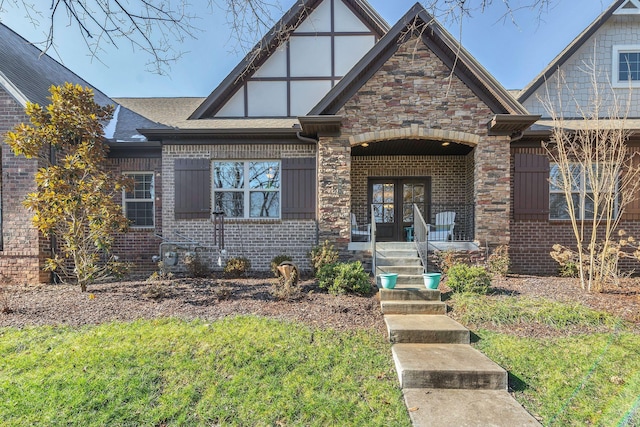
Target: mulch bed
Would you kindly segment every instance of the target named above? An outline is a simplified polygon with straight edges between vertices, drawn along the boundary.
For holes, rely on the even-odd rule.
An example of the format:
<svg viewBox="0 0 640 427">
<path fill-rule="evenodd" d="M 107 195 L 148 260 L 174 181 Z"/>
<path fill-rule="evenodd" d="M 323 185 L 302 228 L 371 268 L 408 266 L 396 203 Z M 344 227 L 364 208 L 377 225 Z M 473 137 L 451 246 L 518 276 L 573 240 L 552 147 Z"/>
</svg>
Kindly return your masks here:
<svg viewBox="0 0 640 427">
<path fill-rule="evenodd" d="M 384 324 L 376 294 L 366 297 L 350 295 L 333 296 L 318 288 L 314 280 L 301 281 L 301 296 L 291 301 L 279 301 L 270 294 L 275 278 L 207 279 L 178 278 L 169 280 L 150 282 L 144 280 L 115 282 L 91 285 L 86 293 L 81 293 L 79 287 L 70 285 L 8 286 L 0 296 L 0 326 L 24 327 L 30 325 L 66 325 L 77 326 L 114 321 L 130 321 L 143 318 L 175 317 L 187 320 L 198 319 L 213 320 L 233 315 L 257 315 L 302 322 L 315 327 L 328 327 L 340 330 L 371 328 L 384 332 Z M 2 313 L 4 304 L 9 309 Z"/>
<path fill-rule="evenodd" d="M 143 318 L 175 317 L 187 320 L 196 319 L 212 320 L 239 314 L 250 314 L 302 322 L 313 327 L 328 327 L 340 330 L 371 328 L 384 333 L 385 329 L 377 294 L 366 297 L 349 295 L 333 296 L 318 288 L 314 280 L 301 281 L 301 296 L 291 301 L 279 301 L 270 294 L 275 279 L 264 277 L 235 279 L 213 278 L 202 279 L 182 278 L 152 282 L 137 280 L 97 284 L 90 287 L 88 293 L 82 293 L 77 286 L 61 285 L 19 286 L 15 285 L 0 287 L 0 326 L 24 327 L 31 325 L 66 325 L 77 326 L 114 321 L 130 321 Z M 500 294 L 520 295 L 553 299 L 565 302 L 579 302 L 591 308 L 612 313 L 640 326 L 640 278 L 624 279 L 620 286 L 607 288 L 601 293 L 586 293 L 580 287 L 577 279 L 527 276 L 512 276 L 494 280 L 493 287 Z M 521 334 L 540 335 L 540 328 L 532 328 L 528 334 L 526 327 Z"/>
</svg>

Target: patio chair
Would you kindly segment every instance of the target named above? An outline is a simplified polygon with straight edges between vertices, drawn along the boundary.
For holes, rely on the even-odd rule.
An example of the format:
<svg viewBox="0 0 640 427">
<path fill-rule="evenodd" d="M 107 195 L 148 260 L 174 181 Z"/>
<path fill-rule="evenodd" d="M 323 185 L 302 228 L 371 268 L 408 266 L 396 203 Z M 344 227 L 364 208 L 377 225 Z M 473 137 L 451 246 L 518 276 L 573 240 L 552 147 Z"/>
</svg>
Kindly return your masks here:
<svg viewBox="0 0 640 427">
<path fill-rule="evenodd" d="M 428 241 L 444 241 L 453 240 L 453 231 L 455 223 L 456 212 L 447 211 L 445 212 L 441 212 L 435 215 L 435 225 L 427 224 L 428 230 Z"/>
<path fill-rule="evenodd" d="M 353 213 L 351 213 L 351 241 L 370 241 L 371 235 L 371 223 L 363 226 L 358 226 L 356 219 L 356 215 Z"/>
</svg>

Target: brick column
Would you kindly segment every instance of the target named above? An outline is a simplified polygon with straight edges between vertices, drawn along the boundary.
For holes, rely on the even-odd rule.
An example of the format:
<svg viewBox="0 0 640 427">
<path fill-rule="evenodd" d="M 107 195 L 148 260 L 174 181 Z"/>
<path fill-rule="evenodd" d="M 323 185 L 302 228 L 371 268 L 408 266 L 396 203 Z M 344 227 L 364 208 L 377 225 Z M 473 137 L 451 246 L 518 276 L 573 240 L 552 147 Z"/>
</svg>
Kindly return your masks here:
<svg viewBox="0 0 640 427">
<path fill-rule="evenodd" d="M 321 137 L 318 143 L 317 167 L 318 185 L 317 203 L 319 232 L 319 242 L 329 240 L 339 249 L 345 249 L 350 240 L 350 221 L 351 187 L 350 171 L 351 167 L 351 150 L 348 138 L 332 137 Z"/>
<path fill-rule="evenodd" d="M 475 208 L 475 236 L 483 245 L 487 242 L 492 246 L 509 243 L 510 235 L 510 144 L 509 137 L 501 136 L 499 137 L 484 137 L 475 150 L 474 190 Z"/>
</svg>

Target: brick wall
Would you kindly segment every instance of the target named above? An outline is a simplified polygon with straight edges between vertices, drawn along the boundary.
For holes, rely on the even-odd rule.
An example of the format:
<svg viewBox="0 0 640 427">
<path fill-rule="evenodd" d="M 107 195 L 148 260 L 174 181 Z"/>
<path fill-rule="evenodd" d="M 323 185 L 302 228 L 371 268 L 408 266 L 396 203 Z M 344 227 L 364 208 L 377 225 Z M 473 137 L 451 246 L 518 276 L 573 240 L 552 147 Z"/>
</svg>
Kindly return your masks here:
<svg viewBox="0 0 640 427">
<path fill-rule="evenodd" d="M 50 274 L 42 270 L 43 263 L 49 248 L 48 240 L 42 238 L 31 223 L 31 213 L 21 204 L 27 194 L 35 189 L 34 175 L 38 166 L 37 160 L 14 156 L 10 148 L 4 141 L 6 132 L 10 130 L 17 124 L 27 120 L 23 107 L 0 86 L 0 132 L 1 140 L 0 144 L 1 156 L 1 198 L 2 218 L 1 222 L 3 246 L 0 252 L 0 273 L 1 273 L 20 283 L 36 283 L 50 280 Z"/>
<path fill-rule="evenodd" d="M 176 159 L 185 158 L 259 160 L 316 157 L 315 147 L 310 145 L 271 144 L 267 145 L 246 144 L 230 145 L 194 145 L 164 145 L 162 160 L 162 185 L 164 189 L 162 209 L 162 233 L 165 238 L 185 241 L 177 233 L 210 248 L 203 251 L 204 260 L 211 268 L 218 269 L 218 249 L 213 247 L 214 227 L 209 219 L 176 220 L 174 214 L 175 199 L 174 188 L 174 163 Z M 281 253 L 291 256 L 301 269 L 306 271 L 311 270 L 307 255 L 311 248 L 317 244 L 317 222 L 313 220 L 267 220 L 233 219 L 225 218 L 225 248 L 227 252 L 226 258 L 243 256 L 249 258 L 252 264 L 252 269 L 258 271 L 266 271 L 270 269 L 270 260 Z"/>
<path fill-rule="evenodd" d="M 141 228 L 131 227 L 127 233 L 117 234 L 113 248 L 114 254 L 119 256 L 121 260 L 132 263 L 131 273 L 143 273 L 147 274 L 157 269 L 157 264 L 152 261 L 153 256 L 159 254 L 159 247 L 161 240 L 155 234 L 162 235 L 162 202 L 163 198 L 162 185 L 162 162 L 159 158 L 115 158 L 109 159 L 110 171 L 116 174 L 121 174 L 125 172 L 154 172 L 154 188 L 155 198 L 154 202 L 155 216 L 155 228 Z M 118 197 L 118 202 L 122 204 L 122 198 Z"/>
<path fill-rule="evenodd" d="M 351 162 L 351 211 L 357 215 L 358 223 L 367 223 L 371 221 L 367 216 L 368 209 L 368 177 L 431 177 L 431 203 L 435 205 L 451 205 L 463 203 L 468 200 L 469 185 L 467 169 L 470 156 L 366 156 L 352 157 Z"/>
<path fill-rule="evenodd" d="M 496 237 L 499 242 L 508 242 L 509 215 L 509 139 L 504 137 L 488 137 L 486 124 L 493 114 L 489 107 L 455 75 L 450 79 L 450 69 L 420 41 L 413 38 L 399 47 L 397 52 L 377 71 L 337 113 L 344 118 L 341 137 L 321 138 L 319 145 L 319 164 L 325 162 L 330 165 L 324 174 L 320 170 L 319 185 L 320 236 L 342 244 L 348 240 L 349 216 L 352 207 L 358 211 L 359 220 L 364 222 L 364 213 L 357 209 L 364 199 L 363 187 L 366 178 L 359 168 L 368 166 L 363 163 L 371 160 L 349 159 L 347 141 L 354 144 L 392 139 L 423 139 L 444 140 L 464 143 L 475 147 L 471 155 L 457 159 L 439 158 L 445 161 L 456 162 L 457 174 L 452 186 L 465 202 L 476 205 L 476 236 L 482 240 Z M 401 164 L 403 159 L 391 164 L 385 158 L 379 158 L 378 163 L 401 172 L 406 169 Z M 427 171 L 427 165 L 435 160 L 424 156 L 421 160 L 410 159 L 421 164 L 419 172 Z M 370 173 L 386 175 L 383 167 Z M 439 190 L 441 181 L 438 176 L 434 187 Z M 349 172 L 354 175 L 349 183 Z"/>
</svg>

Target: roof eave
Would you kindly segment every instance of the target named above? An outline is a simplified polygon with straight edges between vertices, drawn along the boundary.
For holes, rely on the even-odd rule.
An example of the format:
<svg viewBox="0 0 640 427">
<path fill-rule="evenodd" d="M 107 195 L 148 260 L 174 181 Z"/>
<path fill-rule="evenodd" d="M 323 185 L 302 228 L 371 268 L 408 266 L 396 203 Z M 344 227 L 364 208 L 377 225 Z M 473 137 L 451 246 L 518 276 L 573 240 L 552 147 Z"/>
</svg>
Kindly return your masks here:
<svg viewBox="0 0 640 427">
<path fill-rule="evenodd" d="M 521 115 L 501 114 L 497 114 L 487 124 L 490 136 L 497 136 L 504 135 L 509 136 L 523 132 L 537 122 L 542 117 L 539 115 Z"/>
</svg>

